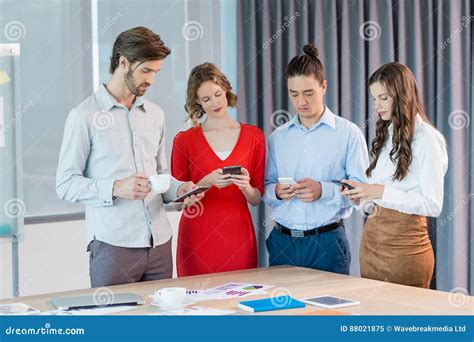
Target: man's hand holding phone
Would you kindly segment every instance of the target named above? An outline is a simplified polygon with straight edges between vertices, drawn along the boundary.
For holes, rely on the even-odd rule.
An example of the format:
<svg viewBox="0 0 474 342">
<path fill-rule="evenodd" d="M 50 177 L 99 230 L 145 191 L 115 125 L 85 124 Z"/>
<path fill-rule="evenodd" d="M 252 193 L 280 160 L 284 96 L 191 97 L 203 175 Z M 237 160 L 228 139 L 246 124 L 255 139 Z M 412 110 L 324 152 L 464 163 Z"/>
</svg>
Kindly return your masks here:
<svg viewBox="0 0 474 342">
<path fill-rule="evenodd" d="M 275 191 L 277 198 L 281 200 L 291 200 L 296 194 L 295 192 L 297 183 L 293 178 L 289 177 L 279 177 L 278 179 L 278 183 L 276 184 Z"/>
<path fill-rule="evenodd" d="M 296 189 L 296 195 L 301 201 L 306 202 L 311 202 L 319 200 L 321 196 L 322 192 L 322 187 L 320 182 L 309 178 L 303 178 L 297 182 Z"/>
</svg>

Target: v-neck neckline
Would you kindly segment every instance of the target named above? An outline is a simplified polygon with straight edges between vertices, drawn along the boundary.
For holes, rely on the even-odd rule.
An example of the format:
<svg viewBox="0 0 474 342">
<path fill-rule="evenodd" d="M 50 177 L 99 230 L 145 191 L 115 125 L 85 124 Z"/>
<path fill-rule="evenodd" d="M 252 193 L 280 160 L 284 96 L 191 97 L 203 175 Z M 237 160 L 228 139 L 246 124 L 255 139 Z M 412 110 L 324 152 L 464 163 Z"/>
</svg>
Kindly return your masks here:
<svg viewBox="0 0 474 342">
<path fill-rule="evenodd" d="M 210 151 L 211 151 L 215 158 L 221 162 L 224 162 L 228 160 L 234 153 L 240 143 L 243 131 L 243 125 L 239 122 L 240 129 L 238 138 L 229 155 L 224 159 L 220 159 L 212 147 L 209 143 L 205 135 L 201 125 L 199 125 L 199 130 L 201 134 L 201 135 Z"/>
</svg>

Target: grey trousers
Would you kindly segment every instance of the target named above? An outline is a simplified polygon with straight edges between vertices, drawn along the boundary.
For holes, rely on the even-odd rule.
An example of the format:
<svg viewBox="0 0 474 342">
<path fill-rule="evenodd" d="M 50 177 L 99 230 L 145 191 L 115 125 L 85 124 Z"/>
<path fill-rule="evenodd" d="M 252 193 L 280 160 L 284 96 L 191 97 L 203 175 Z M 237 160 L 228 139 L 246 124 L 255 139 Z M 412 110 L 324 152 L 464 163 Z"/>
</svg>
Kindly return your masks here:
<svg viewBox="0 0 474 342">
<path fill-rule="evenodd" d="M 171 278 L 172 276 L 172 263 L 171 240 L 154 248 L 131 248 L 114 246 L 98 240 L 91 241 L 88 247 L 90 254 L 89 259 L 91 287 L 99 287 L 122 284 Z"/>
</svg>

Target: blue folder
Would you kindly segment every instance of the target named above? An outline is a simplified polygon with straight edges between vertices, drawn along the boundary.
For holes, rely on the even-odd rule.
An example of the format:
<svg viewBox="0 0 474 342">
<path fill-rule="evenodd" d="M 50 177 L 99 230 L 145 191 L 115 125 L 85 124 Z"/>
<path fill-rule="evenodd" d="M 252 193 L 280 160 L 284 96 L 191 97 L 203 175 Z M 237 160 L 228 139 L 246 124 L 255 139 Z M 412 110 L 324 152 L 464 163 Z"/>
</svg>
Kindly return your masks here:
<svg viewBox="0 0 474 342">
<path fill-rule="evenodd" d="M 289 309 L 300 308 L 305 307 L 305 304 L 289 296 L 278 296 L 280 297 L 275 297 L 257 300 L 245 301 L 239 303 L 239 308 L 251 312 L 258 312 Z"/>
</svg>

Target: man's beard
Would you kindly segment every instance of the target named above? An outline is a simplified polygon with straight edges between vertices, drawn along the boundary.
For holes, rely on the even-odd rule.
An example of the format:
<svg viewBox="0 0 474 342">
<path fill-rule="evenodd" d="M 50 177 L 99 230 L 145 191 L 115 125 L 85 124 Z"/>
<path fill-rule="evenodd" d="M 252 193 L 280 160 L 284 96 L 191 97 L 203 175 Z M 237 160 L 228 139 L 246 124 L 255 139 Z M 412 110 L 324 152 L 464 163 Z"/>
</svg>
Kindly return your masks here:
<svg viewBox="0 0 474 342">
<path fill-rule="evenodd" d="M 143 96 L 148 88 L 144 89 L 143 86 L 149 86 L 148 83 L 144 83 L 139 86 L 136 85 L 136 82 L 134 77 L 133 76 L 133 72 L 130 66 L 124 78 L 125 83 L 130 92 L 136 96 Z"/>
</svg>

